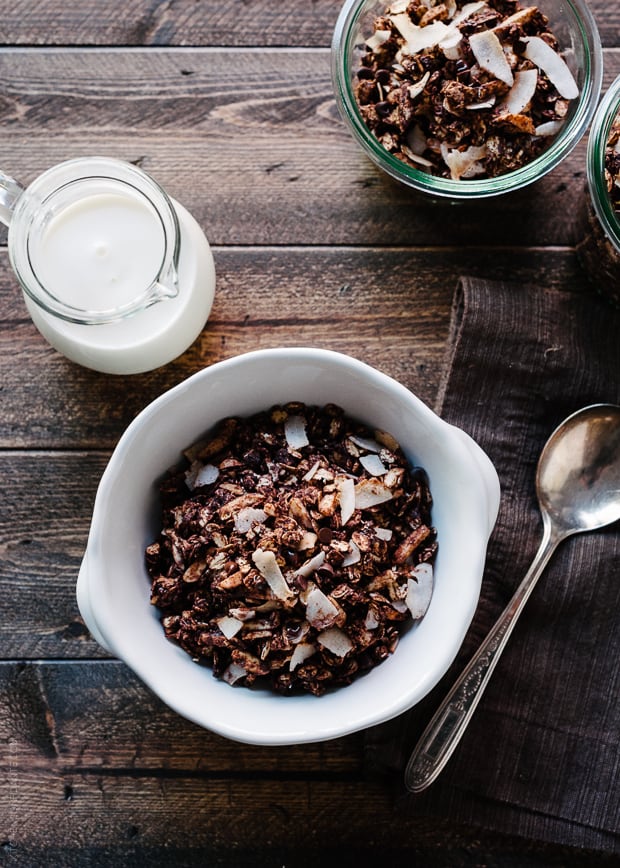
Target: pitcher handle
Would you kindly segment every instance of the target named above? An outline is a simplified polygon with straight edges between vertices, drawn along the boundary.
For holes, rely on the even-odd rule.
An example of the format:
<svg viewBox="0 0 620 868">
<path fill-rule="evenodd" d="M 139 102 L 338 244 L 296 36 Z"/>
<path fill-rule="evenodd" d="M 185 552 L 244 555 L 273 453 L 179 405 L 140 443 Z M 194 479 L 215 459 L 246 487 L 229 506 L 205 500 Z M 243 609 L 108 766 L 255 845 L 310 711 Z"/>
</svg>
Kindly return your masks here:
<svg viewBox="0 0 620 868">
<path fill-rule="evenodd" d="M 12 178 L 4 173 L 0 172 L 0 221 L 8 227 L 12 218 L 16 202 L 24 191 L 20 184 Z"/>
</svg>

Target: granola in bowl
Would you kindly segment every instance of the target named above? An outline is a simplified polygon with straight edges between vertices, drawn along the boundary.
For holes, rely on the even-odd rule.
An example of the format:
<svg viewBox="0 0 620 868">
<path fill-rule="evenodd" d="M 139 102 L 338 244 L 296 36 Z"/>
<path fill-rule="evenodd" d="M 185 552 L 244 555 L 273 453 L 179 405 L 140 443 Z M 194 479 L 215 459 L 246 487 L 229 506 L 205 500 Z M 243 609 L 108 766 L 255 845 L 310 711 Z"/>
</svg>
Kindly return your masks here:
<svg viewBox="0 0 620 868">
<path fill-rule="evenodd" d="M 409 465 L 398 443 L 386 432 L 369 429 L 332 404 L 319 407 L 294 401 L 248 417 L 232 417 L 222 420 L 206 439 L 184 450 L 185 460 L 161 482 L 162 531 L 146 551 L 146 563 L 151 582 L 151 602 L 160 610 L 165 634 L 195 659 L 212 667 L 215 676 L 235 685 L 265 684 L 280 693 L 309 692 L 319 696 L 329 688 L 346 685 L 387 658 L 395 650 L 403 625 L 423 618 L 431 599 L 437 540 L 431 520 L 432 500 L 424 470 Z"/>
</svg>

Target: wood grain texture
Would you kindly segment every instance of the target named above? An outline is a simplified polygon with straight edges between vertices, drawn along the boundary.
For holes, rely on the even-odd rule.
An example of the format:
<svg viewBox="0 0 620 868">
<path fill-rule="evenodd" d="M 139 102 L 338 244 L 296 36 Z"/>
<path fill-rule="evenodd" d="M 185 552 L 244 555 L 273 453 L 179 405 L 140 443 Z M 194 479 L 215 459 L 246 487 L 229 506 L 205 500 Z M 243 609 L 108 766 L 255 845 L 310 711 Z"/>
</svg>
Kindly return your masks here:
<svg viewBox="0 0 620 868">
<path fill-rule="evenodd" d="M 513 194 L 476 203 L 457 204 L 416 194 L 382 174 L 361 152 L 339 118 L 332 95 L 328 51 L 202 51 L 152 50 L 139 52 L 97 51 L 56 51 L 44 49 L 0 53 L 0 157 L 2 166 L 25 184 L 50 165 L 70 157 L 98 153 L 137 162 L 193 213 L 215 245 L 469 245 L 484 246 L 567 245 L 575 240 L 572 222 L 566 219 L 585 197 L 585 138 L 562 164 L 535 184 Z M 606 53 L 606 81 L 620 72 L 620 48 Z"/>
<path fill-rule="evenodd" d="M 214 307 L 203 333 L 189 350 L 172 364 L 147 374 L 130 377 L 112 377 L 89 371 L 66 360 L 46 343 L 29 320 L 5 253 L 0 253 L 0 302 L 4 316 L 0 324 L 0 378 L 3 411 L 0 417 L 0 447 L 26 449 L 112 449 L 127 424 L 154 397 L 192 373 L 220 359 L 259 348 L 300 345 L 323 347 L 348 353 L 375 366 L 402 382 L 432 406 L 441 375 L 453 291 L 460 273 L 513 280 L 575 290 L 584 286 L 583 278 L 572 251 L 559 249 L 474 249 L 273 248 L 268 249 L 216 248 L 217 287 Z"/>
<path fill-rule="evenodd" d="M 173 2 L 158 0 L 107 0 L 103 3 L 92 0 L 38 0 L 35 6 L 30 0 L 1 0 L 0 44 L 24 45 L 231 46 L 270 46 L 279 45 L 327 47 L 343 0 L 313 0 L 304 4 L 294 0 L 255 0 L 239 9 L 238 4 L 223 4 L 209 0 L 177 0 Z M 591 0 L 588 4 L 597 21 L 603 44 L 617 44 L 620 27 L 620 11 L 616 5 L 605 0 Z"/>
</svg>

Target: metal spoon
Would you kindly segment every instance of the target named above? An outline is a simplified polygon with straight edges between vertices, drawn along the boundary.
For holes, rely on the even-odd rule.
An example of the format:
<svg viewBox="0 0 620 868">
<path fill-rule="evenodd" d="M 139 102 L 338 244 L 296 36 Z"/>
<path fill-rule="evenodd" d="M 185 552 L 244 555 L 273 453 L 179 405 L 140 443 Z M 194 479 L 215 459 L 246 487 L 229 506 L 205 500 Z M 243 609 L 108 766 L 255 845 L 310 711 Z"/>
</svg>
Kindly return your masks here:
<svg viewBox="0 0 620 868">
<path fill-rule="evenodd" d="M 411 755 L 405 773 L 405 784 L 412 793 L 422 791 L 434 781 L 445 766 L 461 738 L 485 689 L 518 618 L 538 579 L 558 544 L 572 534 L 598 529 L 620 519 L 620 406 L 601 404 L 587 407 L 570 416 L 552 433 L 540 456 L 536 477 L 536 490 L 543 521 L 543 535 L 541 544 L 527 573 L 504 611 L 430 722 Z"/>
</svg>

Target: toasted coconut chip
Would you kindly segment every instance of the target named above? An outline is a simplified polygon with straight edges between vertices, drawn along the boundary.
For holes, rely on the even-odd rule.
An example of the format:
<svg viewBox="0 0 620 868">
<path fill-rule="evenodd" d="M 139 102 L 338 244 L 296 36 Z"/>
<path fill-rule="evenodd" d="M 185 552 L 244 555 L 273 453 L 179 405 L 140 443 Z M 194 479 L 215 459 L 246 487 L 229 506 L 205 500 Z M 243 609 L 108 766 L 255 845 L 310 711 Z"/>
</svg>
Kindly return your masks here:
<svg viewBox="0 0 620 868">
<path fill-rule="evenodd" d="M 458 60 L 462 55 L 461 46 L 463 40 L 463 36 L 459 29 L 450 27 L 448 32 L 439 43 L 439 47 L 448 60 Z"/>
<path fill-rule="evenodd" d="M 408 607 L 406 601 L 396 599 L 398 600 L 393 600 L 391 604 L 393 609 L 399 613 L 403 614 L 408 611 Z"/>
<path fill-rule="evenodd" d="M 450 28 L 441 21 L 435 21 L 425 27 L 420 27 L 414 24 L 407 13 L 403 12 L 395 15 L 389 15 L 390 19 L 405 41 L 401 51 L 405 54 L 416 54 L 426 49 L 437 46 L 450 32 Z"/>
<path fill-rule="evenodd" d="M 522 113 L 529 105 L 535 93 L 538 81 L 538 73 L 536 69 L 519 70 L 515 74 L 514 84 L 501 103 L 499 107 L 508 113 L 517 115 Z"/>
<path fill-rule="evenodd" d="M 356 435 L 351 435 L 348 439 L 356 445 L 368 452 L 380 453 L 382 447 L 376 440 Z"/>
<path fill-rule="evenodd" d="M 296 645 L 289 663 L 289 670 L 293 671 L 302 663 L 307 659 L 316 653 L 317 649 L 316 645 L 312 643 L 303 643 L 303 642 Z"/>
<path fill-rule="evenodd" d="M 479 110 L 492 108 L 495 104 L 496 100 L 495 96 L 492 96 L 491 98 L 483 102 L 473 103 L 466 106 L 466 110 Z"/>
<path fill-rule="evenodd" d="M 480 146 L 471 146 L 464 151 L 456 149 L 450 149 L 445 143 L 441 143 L 441 154 L 444 161 L 450 170 L 452 179 L 457 180 L 466 175 L 478 161 L 484 159 L 487 153 L 486 145 Z"/>
<path fill-rule="evenodd" d="M 564 124 L 564 121 L 555 120 L 553 121 L 549 121 L 539 125 L 535 129 L 535 135 L 543 137 L 548 136 L 554 136 L 560 131 Z"/>
<path fill-rule="evenodd" d="M 386 14 L 393 15 L 405 12 L 409 4 L 409 0 L 395 0 L 395 2 L 391 3 L 387 10 Z"/>
<path fill-rule="evenodd" d="M 370 630 L 374 630 L 379 626 L 381 622 L 377 616 L 376 610 L 370 605 L 365 619 L 364 624 L 365 629 Z"/>
<path fill-rule="evenodd" d="M 350 566 L 358 562 L 361 557 L 361 553 L 359 548 L 355 542 L 352 539 L 349 543 L 350 551 L 345 557 L 342 563 L 342 567 Z"/>
<path fill-rule="evenodd" d="M 215 482 L 219 475 L 219 469 L 215 466 L 211 464 L 204 465 L 198 461 L 194 461 L 185 474 L 185 480 L 187 485 L 190 490 L 203 485 L 207 485 Z"/>
<path fill-rule="evenodd" d="M 511 87 L 514 81 L 513 75 L 505 55 L 500 41 L 493 31 L 482 31 L 472 34 L 469 38 L 470 47 L 480 67 L 493 76 Z"/>
<path fill-rule="evenodd" d="M 318 630 L 324 629 L 333 625 L 340 614 L 340 609 L 316 586 L 311 589 L 306 600 L 306 618 L 309 623 Z"/>
<path fill-rule="evenodd" d="M 317 569 L 322 565 L 325 559 L 325 551 L 321 551 L 298 567 L 294 572 L 294 574 L 307 578 Z"/>
<path fill-rule="evenodd" d="M 461 24 L 474 14 L 487 7 L 485 0 L 477 0 L 477 2 L 472 2 L 464 4 L 461 10 L 454 17 L 452 21 L 453 25 Z"/>
<path fill-rule="evenodd" d="M 320 461 L 317 460 L 311 468 L 307 472 L 302 478 L 305 481 L 310 481 L 316 473 L 320 466 Z"/>
<path fill-rule="evenodd" d="M 220 630 L 227 639 L 231 639 L 243 628 L 243 622 L 235 617 L 224 616 L 217 619 L 216 622 Z"/>
<path fill-rule="evenodd" d="M 349 477 L 343 477 L 339 482 L 339 503 L 341 514 L 341 524 L 344 527 L 354 513 L 356 507 L 355 484 L 353 479 Z"/>
<path fill-rule="evenodd" d="M 287 417 L 284 426 L 285 437 L 289 448 L 296 450 L 308 445 L 309 441 L 306 432 L 306 421 L 304 417 L 297 415 L 292 415 Z"/>
<path fill-rule="evenodd" d="M 237 663 L 231 662 L 222 675 L 223 680 L 229 684 L 232 685 L 247 675 L 247 671 L 244 667 Z"/>
<path fill-rule="evenodd" d="M 344 631 L 336 627 L 331 627 L 320 632 L 317 637 L 318 642 L 329 651 L 339 657 L 345 657 L 354 647 L 351 641 Z"/>
<path fill-rule="evenodd" d="M 544 72 L 563 98 L 568 99 L 576 99 L 579 95 L 579 88 L 570 70 L 562 57 L 556 52 L 551 47 L 545 40 L 536 36 L 532 36 L 522 39 L 527 44 L 523 55 Z"/>
<path fill-rule="evenodd" d="M 392 499 L 393 495 L 392 491 L 380 481 L 375 479 L 363 479 L 355 485 L 355 509 L 367 509 L 385 502 Z"/>
<path fill-rule="evenodd" d="M 386 528 L 376 527 L 375 532 L 376 536 L 380 539 L 388 541 L 391 540 L 393 533 L 392 529 Z"/>
<path fill-rule="evenodd" d="M 367 47 L 372 51 L 374 51 L 386 42 L 391 37 L 391 31 L 377 30 L 366 40 Z"/>
<path fill-rule="evenodd" d="M 423 91 L 430 77 L 430 71 L 427 71 L 419 81 L 412 85 L 408 89 L 408 94 L 411 100 L 416 99 Z"/>
<path fill-rule="evenodd" d="M 374 434 L 376 439 L 380 444 L 395 453 L 400 447 L 398 441 L 388 432 L 380 430 L 375 430 Z"/>
<path fill-rule="evenodd" d="M 416 156 L 421 156 L 427 147 L 427 139 L 420 126 L 416 124 L 415 126 L 411 127 L 406 136 L 407 145 Z M 374 451 L 379 452 L 382 448 L 379 443 L 377 449 L 369 449 L 366 451 Z"/>
<path fill-rule="evenodd" d="M 252 507 L 246 507 L 241 509 L 234 519 L 235 530 L 239 533 L 246 534 L 256 522 L 260 524 L 267 520 L 267 515 L 264 510 Z"/>
<path fill-rule="evenodd" d="M 405 146 L 400 147 L 402 151 L 411 161 L 427 168 L 433 166 L 433 162 L 424 157 L 415 153 Z"/>
<path fill-rule="evenodd" d="M 311 531 L 305 531 L 303 534 L 298 546 L 298 551 L 303 551 L 312 548 L 315 544 L 317 540 L 317 534 Z"/>
<path fill-rule="evenodd" d="M 408 578 L 407 589 L 407 594 L 405 600 L 407 606 L 414 620 L 422 618 L 428 609 L 431 600 L 433 589 L 433 568 L 431 564 L 423 563 L 416 566 L 412 572 L 413 578 Z"/>
<path fill-rule="evenodd" d="M 266 551 L 259 548 L 252 555 L 252 560 L 274 594 L 278 599 L 285 600 L 289 599 L 295 596 L 288 585 L 280 569 L 273 551 Z"/>
<path fill-rule="evenodd" d="M 372 476 L 378 477 L 387 473 L 387 469 L 378 454 L 369 454 L 361 456 L 360 457 L 359 461 L 367 472 Z"/>
</svg>

